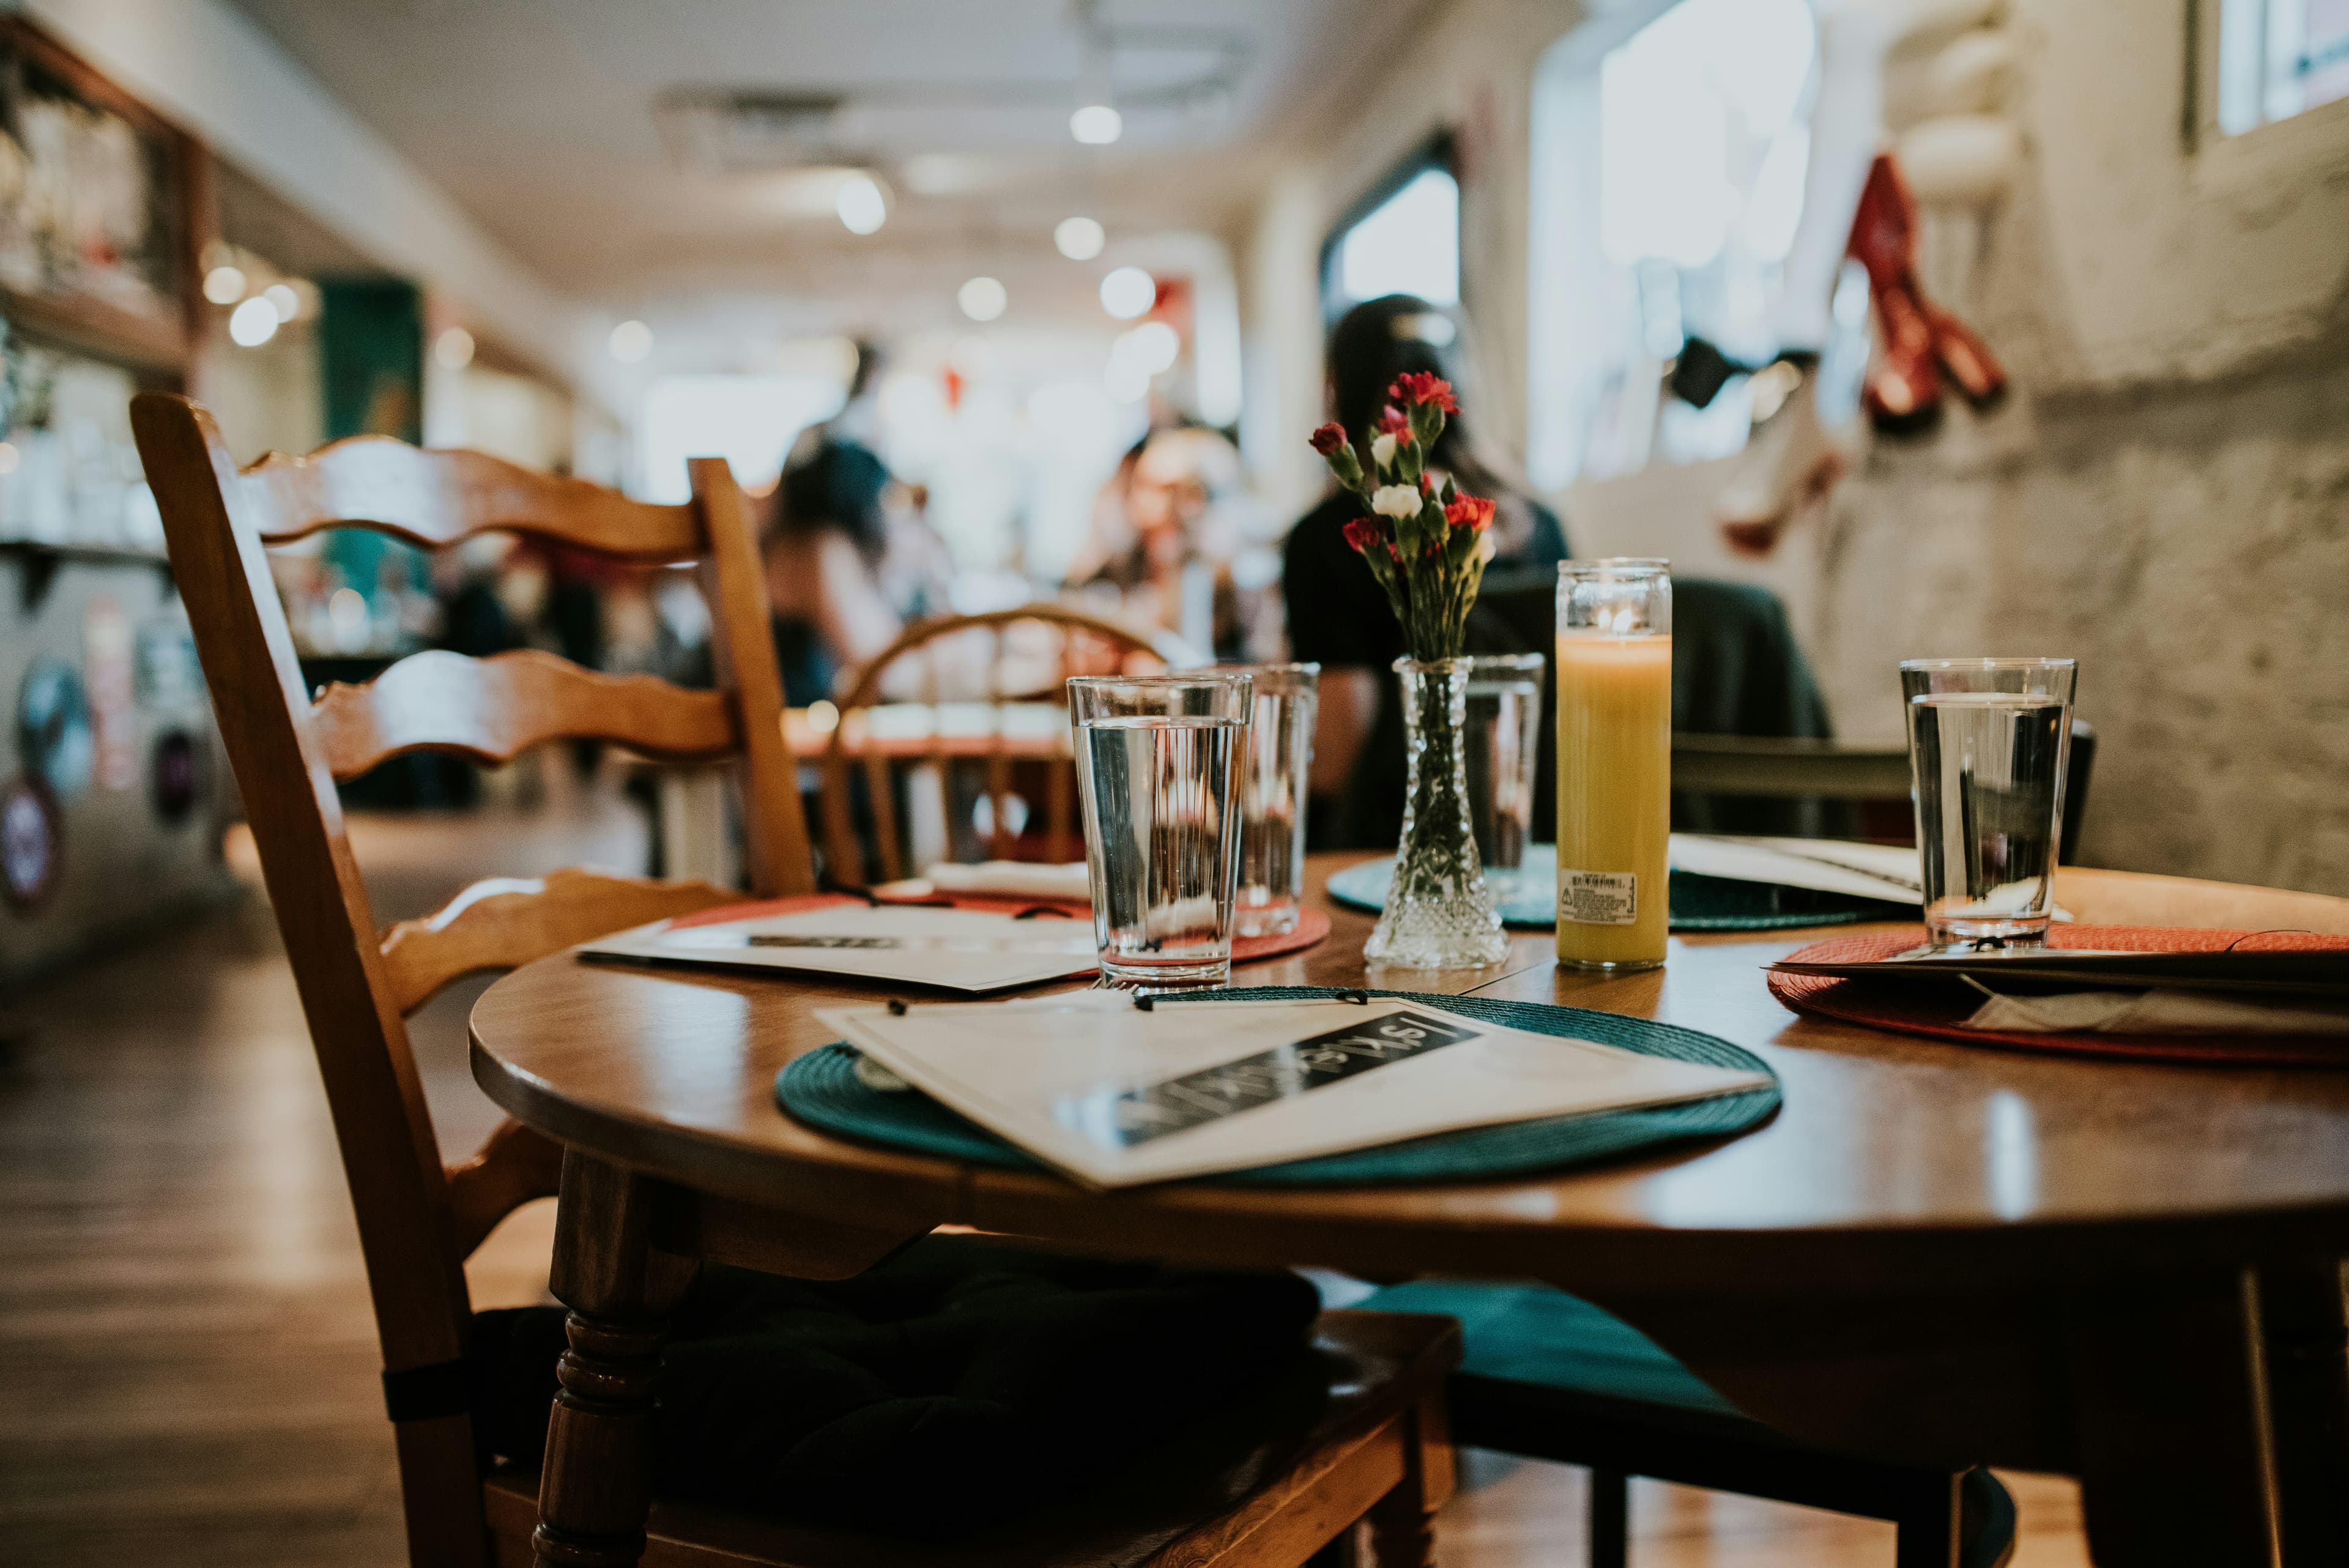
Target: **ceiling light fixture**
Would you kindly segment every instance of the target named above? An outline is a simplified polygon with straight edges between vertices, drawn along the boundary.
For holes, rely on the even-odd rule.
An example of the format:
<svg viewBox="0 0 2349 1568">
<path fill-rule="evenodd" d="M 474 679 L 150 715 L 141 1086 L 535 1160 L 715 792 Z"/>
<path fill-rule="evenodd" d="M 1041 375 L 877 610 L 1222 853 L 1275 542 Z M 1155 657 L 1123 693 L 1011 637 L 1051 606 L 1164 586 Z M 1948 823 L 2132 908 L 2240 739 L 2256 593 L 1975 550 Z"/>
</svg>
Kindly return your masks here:
<svg viewBox="0 0 2349 1568">
<path fill-rule="evenodd" d="M 835 199 L 835 211 L 841 222 L 852 234 L 864 236 L 877 232 L 886 222 L 888 212 L 885 195 L 877 182 L 870 175 L 860 171 L 852 174 L 840 183 Z"/>
<path fill-rule="evenodd" d="M 1153 307 L 1156 299 L 1156 283 L 1150 274 L 1137 267 L 1123 266 L 1112 271 L 1104 276 L 1100 286 L 1100 301 L 1109 315 L 1119 319 L 1131 319 L 1143 315 Z"/>
<path fill-rule="evenodd" d="M 261 296 L 270 304 L 281 323 L 293 321 L 300 313 L 300 299 L 295 290 L 288 284 L 281 282 L 270 286 L 263 291 Z"/>
<path fill-rule="evenodd" d="M 223 264 L 213 267 L 205 275 L 202 285 L 203 296 L 212 303 L 222 305 L 234 304 L 243 297 L 247 281 L 244 273 L 235 265 Z"/>
<path fill-rule="evenodd" d="M 975 322 L 989 322 L 1000 317 L 1008 307 L 1008 292 L 1001 282 L 991 276 L 981 275 L 970 278 L 962 285 L 957 294 L 957 302 L 964 314 Z"/>
<path fill-rule="evenodd" d="M 613 327 L 608 342 L 609 351 L 614 358 L 623 364 L 634 364 L 643 361 L 651 352 L 654 342 L 653 331 L 640 320 L 629 319 Z"/>
<path fill-rule="evenodd" d="M 230 316 L 228 328 L 231 340 L 240 347 L 257 347 L 269 341 L 276 333 L 280 323 L 276 310 L 265 297 L 256 296 L 239 304 Z"/>
<path fill-rule="evenodd" d="M 1119 140 L 1123 131 L 1123 118 L 1116 109 L 1105 103 L 1094 102 L 1079 107 L 1071 116 L 1070 126 L 1071 134 L 1078 142 L 1087 145 L 1109 145 Z"/>
<path fill-rule="evenodd" d="M 476 345 L 472 335 L 461 327 L 450 327 L 440 334 L 434 341 L 435 358 L 440 365 L 450 369 L 461 369 L 471 363 L 475 354 Z"/>
<path fill-rule="evenodd" d="M 1102 224 L 1092 217 L 1080 215 L 1063 219 L 1052 232 L 1056 247 L 1062 255 L 1074 261 L 1089 261 L 1099 255 L 1105 245 L 1105 233 Z"/>
</svg>

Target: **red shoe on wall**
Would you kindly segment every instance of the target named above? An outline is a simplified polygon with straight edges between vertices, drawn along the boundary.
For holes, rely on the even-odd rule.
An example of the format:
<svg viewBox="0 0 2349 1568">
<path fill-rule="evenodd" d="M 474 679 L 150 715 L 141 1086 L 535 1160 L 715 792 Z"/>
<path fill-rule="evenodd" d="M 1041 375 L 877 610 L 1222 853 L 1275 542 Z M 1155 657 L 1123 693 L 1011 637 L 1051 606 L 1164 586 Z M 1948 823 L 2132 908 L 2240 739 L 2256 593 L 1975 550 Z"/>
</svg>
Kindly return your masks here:
<svg viewBox="0 0 2349 1568">
<path fill-rule="evenodd" d="M 1918 434 L 1934 426 L 1940 415 L 1940 395 L 1934 358 L 1935 327 L 1913 274 L 1918 235 L 1915 203 L 1889 153 L 1878 153 L 1870 168 L 1855 214 L 1847 253 L 1866 267 L 1880 336 L 1879 353 L 1866 379 L 1862 400 L 1875 426 L 1889 434 Z"/>
</svg>

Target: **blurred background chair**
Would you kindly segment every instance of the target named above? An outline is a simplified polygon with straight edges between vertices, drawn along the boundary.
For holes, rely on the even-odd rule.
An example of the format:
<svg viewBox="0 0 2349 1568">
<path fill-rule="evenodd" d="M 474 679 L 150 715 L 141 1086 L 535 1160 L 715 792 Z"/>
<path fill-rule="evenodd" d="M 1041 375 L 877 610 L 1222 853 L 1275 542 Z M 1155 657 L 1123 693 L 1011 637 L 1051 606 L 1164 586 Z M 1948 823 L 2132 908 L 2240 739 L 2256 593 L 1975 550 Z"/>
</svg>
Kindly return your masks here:
<svg viewBox="0 0 2349 1568">
<path fill-rule="evenodd" d="M 983 858 L 1065 862 L 1084 857 L 1075 815 L 1075 782 L 1064 682 L 1071 675 L 1154 672 L 1197 663 L 1200 654 L 1175 634 L 1056 604 L 1038 603 L 999 612 L 936 618 L 918 624 L 854 672 L 837 708 L 810 711 L 811 741 L 819 745 L 825 879 L 846 887 L 896 880 L 937 862 Z"/>
</svg>

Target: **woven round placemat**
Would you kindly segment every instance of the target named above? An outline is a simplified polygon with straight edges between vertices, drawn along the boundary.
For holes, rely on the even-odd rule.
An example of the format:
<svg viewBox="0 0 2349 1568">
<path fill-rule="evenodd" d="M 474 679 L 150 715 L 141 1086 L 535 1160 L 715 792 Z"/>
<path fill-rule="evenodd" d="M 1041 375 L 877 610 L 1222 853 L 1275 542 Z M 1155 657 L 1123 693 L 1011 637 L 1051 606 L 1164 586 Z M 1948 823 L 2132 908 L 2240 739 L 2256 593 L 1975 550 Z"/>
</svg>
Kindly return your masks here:
<svg viewBox="0 0 2349 1568">
<path fill-rule="evenodd" d="M 1783 929 L 1914 918 L 1913 907 L 1816 890 L 1702 876 L 1675 870 L 1670 875 L 1670 929 L 1680 931 Z M 1507 926 L 1551 929 L 1556 924 L 1556 853 L 1554 845 L 1528 845 L 1523 866 L 1512 875 L 1519 892 L 1502 900 L 1501 914 Z M 1343 868 L 1328 878 L 1328 894 L 1333 900 L 1373 912 L 1382 909 L 1392 869 L 1393 857 L 1383 857 Z"/>
<path fill-rule="evenodd" d="M 1958 982 L 1944 986 L 1771 972 L 1768 988 L 1786 1006 L 1799 1012 L 1872 1027 L 1978 1045 L 2034 1052 L 2202 1064 L 2349 1067 L 2349 1042 L 2302 1036 L 2134 1034 L 2089 1031 L 2048 1033 L 1968 1029 L 1961 1023 L 1983 1003 L 1982 994 Z M 2349 939 L 2297 932 L 2257 932 L 2075 924 L 2052 927 L 2048 945 L 2060 949 L 2178 952 L 2252 949 L 2349 951 Z M 1920 924 L 1891 932 L 1848 935 L 1814 943 L 1788 955 L 1789 961 L 1811 962 L 1870 962 L 1920 945 L 1926 934 Z"/>
<path fill-rule="evenodd" d="M 1769 1117 L 1781 1099 L 1775 1074 L 1770 1087 L 1680 1105 L 1589 1113 L 1449 1132 L 1371 1148 L 1258 1168 L 1210 1179 L 1218 1183 L 1274 1186 L 1381 1185 L 1465 1180 L 1559 1169 L 1659 1146 L 1744 1133 Z M 798 1058 L 778 1075 L 775 1097 L 786 1114 L 823 1132 L 871 1144 L 1005 1168 L 1042 1168 L 1020 1149 L 917 1091 L 872 1089 L 855 1073 L 858 1053 L 837 1043 Z M 1688 1029 L 1606 1012 L 1481 998 L 1374 990 L 1370 995 L 1412 1001 L 1534 1033 L 1593 1040 L 1648 1054 L 1769 1074 L 1762 1059 L 1725 1040 Z M 1325 987 L 1259 987 L 1206 992 L 1185 1003 L 1330 998 L 1348 993 Z"/>
</svg>

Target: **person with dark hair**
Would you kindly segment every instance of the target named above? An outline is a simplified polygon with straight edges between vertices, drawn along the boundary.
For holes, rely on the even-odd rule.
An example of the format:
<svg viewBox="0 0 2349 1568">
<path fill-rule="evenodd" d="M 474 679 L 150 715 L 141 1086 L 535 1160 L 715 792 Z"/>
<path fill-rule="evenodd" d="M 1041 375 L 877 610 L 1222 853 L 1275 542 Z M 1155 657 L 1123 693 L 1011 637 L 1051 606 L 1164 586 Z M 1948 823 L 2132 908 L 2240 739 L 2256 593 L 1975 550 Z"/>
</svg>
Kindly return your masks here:
<svg viewBox="0 0 2349 1568">
<path fill-rule="evenodd" d="M 1392 663 L 1405 653 L 1402 633 L 1375 577 L 1343 536 L 1344 525 L 1361 511 L 1354 497 L 1334 491 L 1292 528 L 1284 550 L 1284 586 L 1290 658 L 1321 663 L 1319 710 L 1311 776 L 1314 848 L 1392 846 L 1398 836 L 1406 790 L 1402 715 Z M 1475 383 L 1458 345 L 1464 332 L 1455 316 L 1411 295 L 1392 295 L 1353 306 L 1332 330 L 1327 349 L 1328 390 L 1331 415 L 1358 443 L 1367 446 L 1395 379 L 1407 373 L 1432 373 L 1455 383 L 1473 412 Z M 1568 555 L 1560 521 L 1473 441 L 1468 421 L 1454 417 L 1431 452 L 1431 468 L 1453 475 L 1462 489 L 1496 501 L 1488 572 L 1553 566 Z"/>
<path fill-rule="evenodd" d="M 833 696 L 837 673 L 882 651 L 901 631 L 901 623 L 881 586 L 880 568 L 890 541 L 884 496 L 892 480 L 885 466 L 867 447 L 852 441 L 823 441 L 788 463 L 778 483 L 763 555 L 774 635 L 789 706 L 801 706 Z"/>
</svg>

